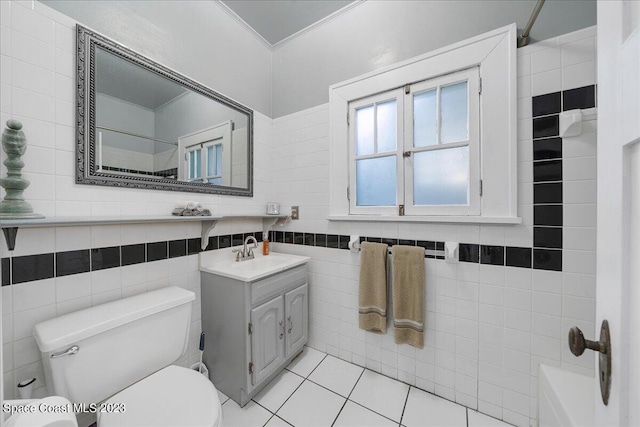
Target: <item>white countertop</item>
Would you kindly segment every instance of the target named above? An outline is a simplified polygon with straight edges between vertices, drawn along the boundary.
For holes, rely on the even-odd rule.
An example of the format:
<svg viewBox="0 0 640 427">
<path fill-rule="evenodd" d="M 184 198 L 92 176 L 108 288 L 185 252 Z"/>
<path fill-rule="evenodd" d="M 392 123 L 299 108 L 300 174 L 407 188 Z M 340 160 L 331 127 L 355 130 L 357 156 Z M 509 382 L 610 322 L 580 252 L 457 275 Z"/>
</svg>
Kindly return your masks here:
<svg viewBox="0 0 640 427">
<path fill-rule="evenodd" d="M 200 271 L 218 275 L 246 282 L 252 282 L 277 273 L 286 270 L 305 264 L 311 259 L 309 257 L 271 252 L 269 255 L 263 256 L 260 248 L 254 250 L 255 258 L 250 260 L 238 262 L 235 261 L 235 257 L 230 248 L 225 250 L 209 251 L 200 253 Z"/>
</svg>

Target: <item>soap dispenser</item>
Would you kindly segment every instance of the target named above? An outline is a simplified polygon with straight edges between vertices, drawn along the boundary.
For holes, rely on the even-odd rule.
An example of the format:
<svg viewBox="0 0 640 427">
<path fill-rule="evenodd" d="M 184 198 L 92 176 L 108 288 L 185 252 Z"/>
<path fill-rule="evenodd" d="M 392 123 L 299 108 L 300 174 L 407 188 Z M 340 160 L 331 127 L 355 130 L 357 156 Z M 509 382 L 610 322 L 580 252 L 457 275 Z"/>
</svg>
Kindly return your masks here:
<svg viewBox="0 0 640 427">
<path fill-rule="evenodd" d="M 269 239 L 268 237 L 269 233 L 268 231 L 264 233 L 263 232 L 263 236 L 262 249 L 263 255 L 269 255 Z"/>
</svg>

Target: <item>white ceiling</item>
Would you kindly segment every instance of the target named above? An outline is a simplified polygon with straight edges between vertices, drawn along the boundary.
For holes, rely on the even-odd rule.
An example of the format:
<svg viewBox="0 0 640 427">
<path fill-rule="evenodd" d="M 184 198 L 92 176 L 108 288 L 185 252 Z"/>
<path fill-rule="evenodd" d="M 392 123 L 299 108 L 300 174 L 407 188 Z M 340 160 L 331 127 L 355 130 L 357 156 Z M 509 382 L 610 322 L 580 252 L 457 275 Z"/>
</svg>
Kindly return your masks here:
<svg viewBox="0 0 640 427">
<path fill-rule="evenodd" d="M 303 29 L 328 16 L 353 2 L 352 0 L 223 0 L 221 1 L 272 46 Z"/>
<path fill-rule="evenodd" d="M 154 110 L 187 91 L 184 87 L 170 80 L 160 76 L 137 65 L 97 47 L 96 52 L 96 92 L 103 94 Z"/>
</svg>

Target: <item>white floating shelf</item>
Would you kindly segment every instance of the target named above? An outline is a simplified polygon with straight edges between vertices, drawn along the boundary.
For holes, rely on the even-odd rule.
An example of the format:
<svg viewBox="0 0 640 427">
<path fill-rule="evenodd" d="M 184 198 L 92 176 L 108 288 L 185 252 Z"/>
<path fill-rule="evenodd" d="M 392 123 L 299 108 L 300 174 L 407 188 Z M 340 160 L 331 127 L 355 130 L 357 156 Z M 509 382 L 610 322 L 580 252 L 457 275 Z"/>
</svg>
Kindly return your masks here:
<svg viewBox="0 0 640 427">
<path fill-rule="evenodd" d="M 0 225 L 3 229 L 16 227 L 23 228 L 54 227 L 68 226 L 99 225 L 125 224 L 144 223 L 175 222 L 191 222 L 214 221 L 222 219 L 222 216 L 117 216 L 95 216 L 93 217 L 49 217 L 42 219 L 28 219 L 6 220 L 0 220 Z"/>
<path fill-rule="evenodd" d="M 9 250 L 14 250 L 18 228 L 32 228 L 78 226 L 105 225 L 151 223 L 192 222 L 202 222 L 202 249 L 206 248 L 209 235 L 219 221 L 225 219 L 263 219 L 263 234 L 279 221 L 284 222 L 288 220 L 289 216 L 261 215 L 224 215 L 202 216 L 166 216 L 96 216 L 88 217 L 84 216 L 72 217 L 51 217 L 40 219 L 28 219 L 0 220 L 0 224 Z"/>
</svg>

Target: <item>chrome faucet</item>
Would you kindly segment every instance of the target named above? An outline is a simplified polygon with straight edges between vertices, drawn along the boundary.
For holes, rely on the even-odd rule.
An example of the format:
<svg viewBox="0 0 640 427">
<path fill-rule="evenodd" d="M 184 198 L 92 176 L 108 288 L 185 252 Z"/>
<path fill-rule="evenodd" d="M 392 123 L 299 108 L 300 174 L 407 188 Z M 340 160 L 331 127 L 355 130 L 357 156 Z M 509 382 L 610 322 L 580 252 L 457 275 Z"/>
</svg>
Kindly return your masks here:
<svg viewBox="0 0 640 427">
<path fill-rule="evenodd" d="M 232 253 L 236 253 L 236 262 L 246 261 L 247 260 L 254 259 L 253 249 L 257 249 L 258 245 L 257 241 L 254 236 L 249 236 L 244 240 L 244 245 L 242 249 L 238 248 L 232 250 Z M 247 244 L 251 241 L 253 241 L 253 247 L 247 247 Z"/>
</svg>

